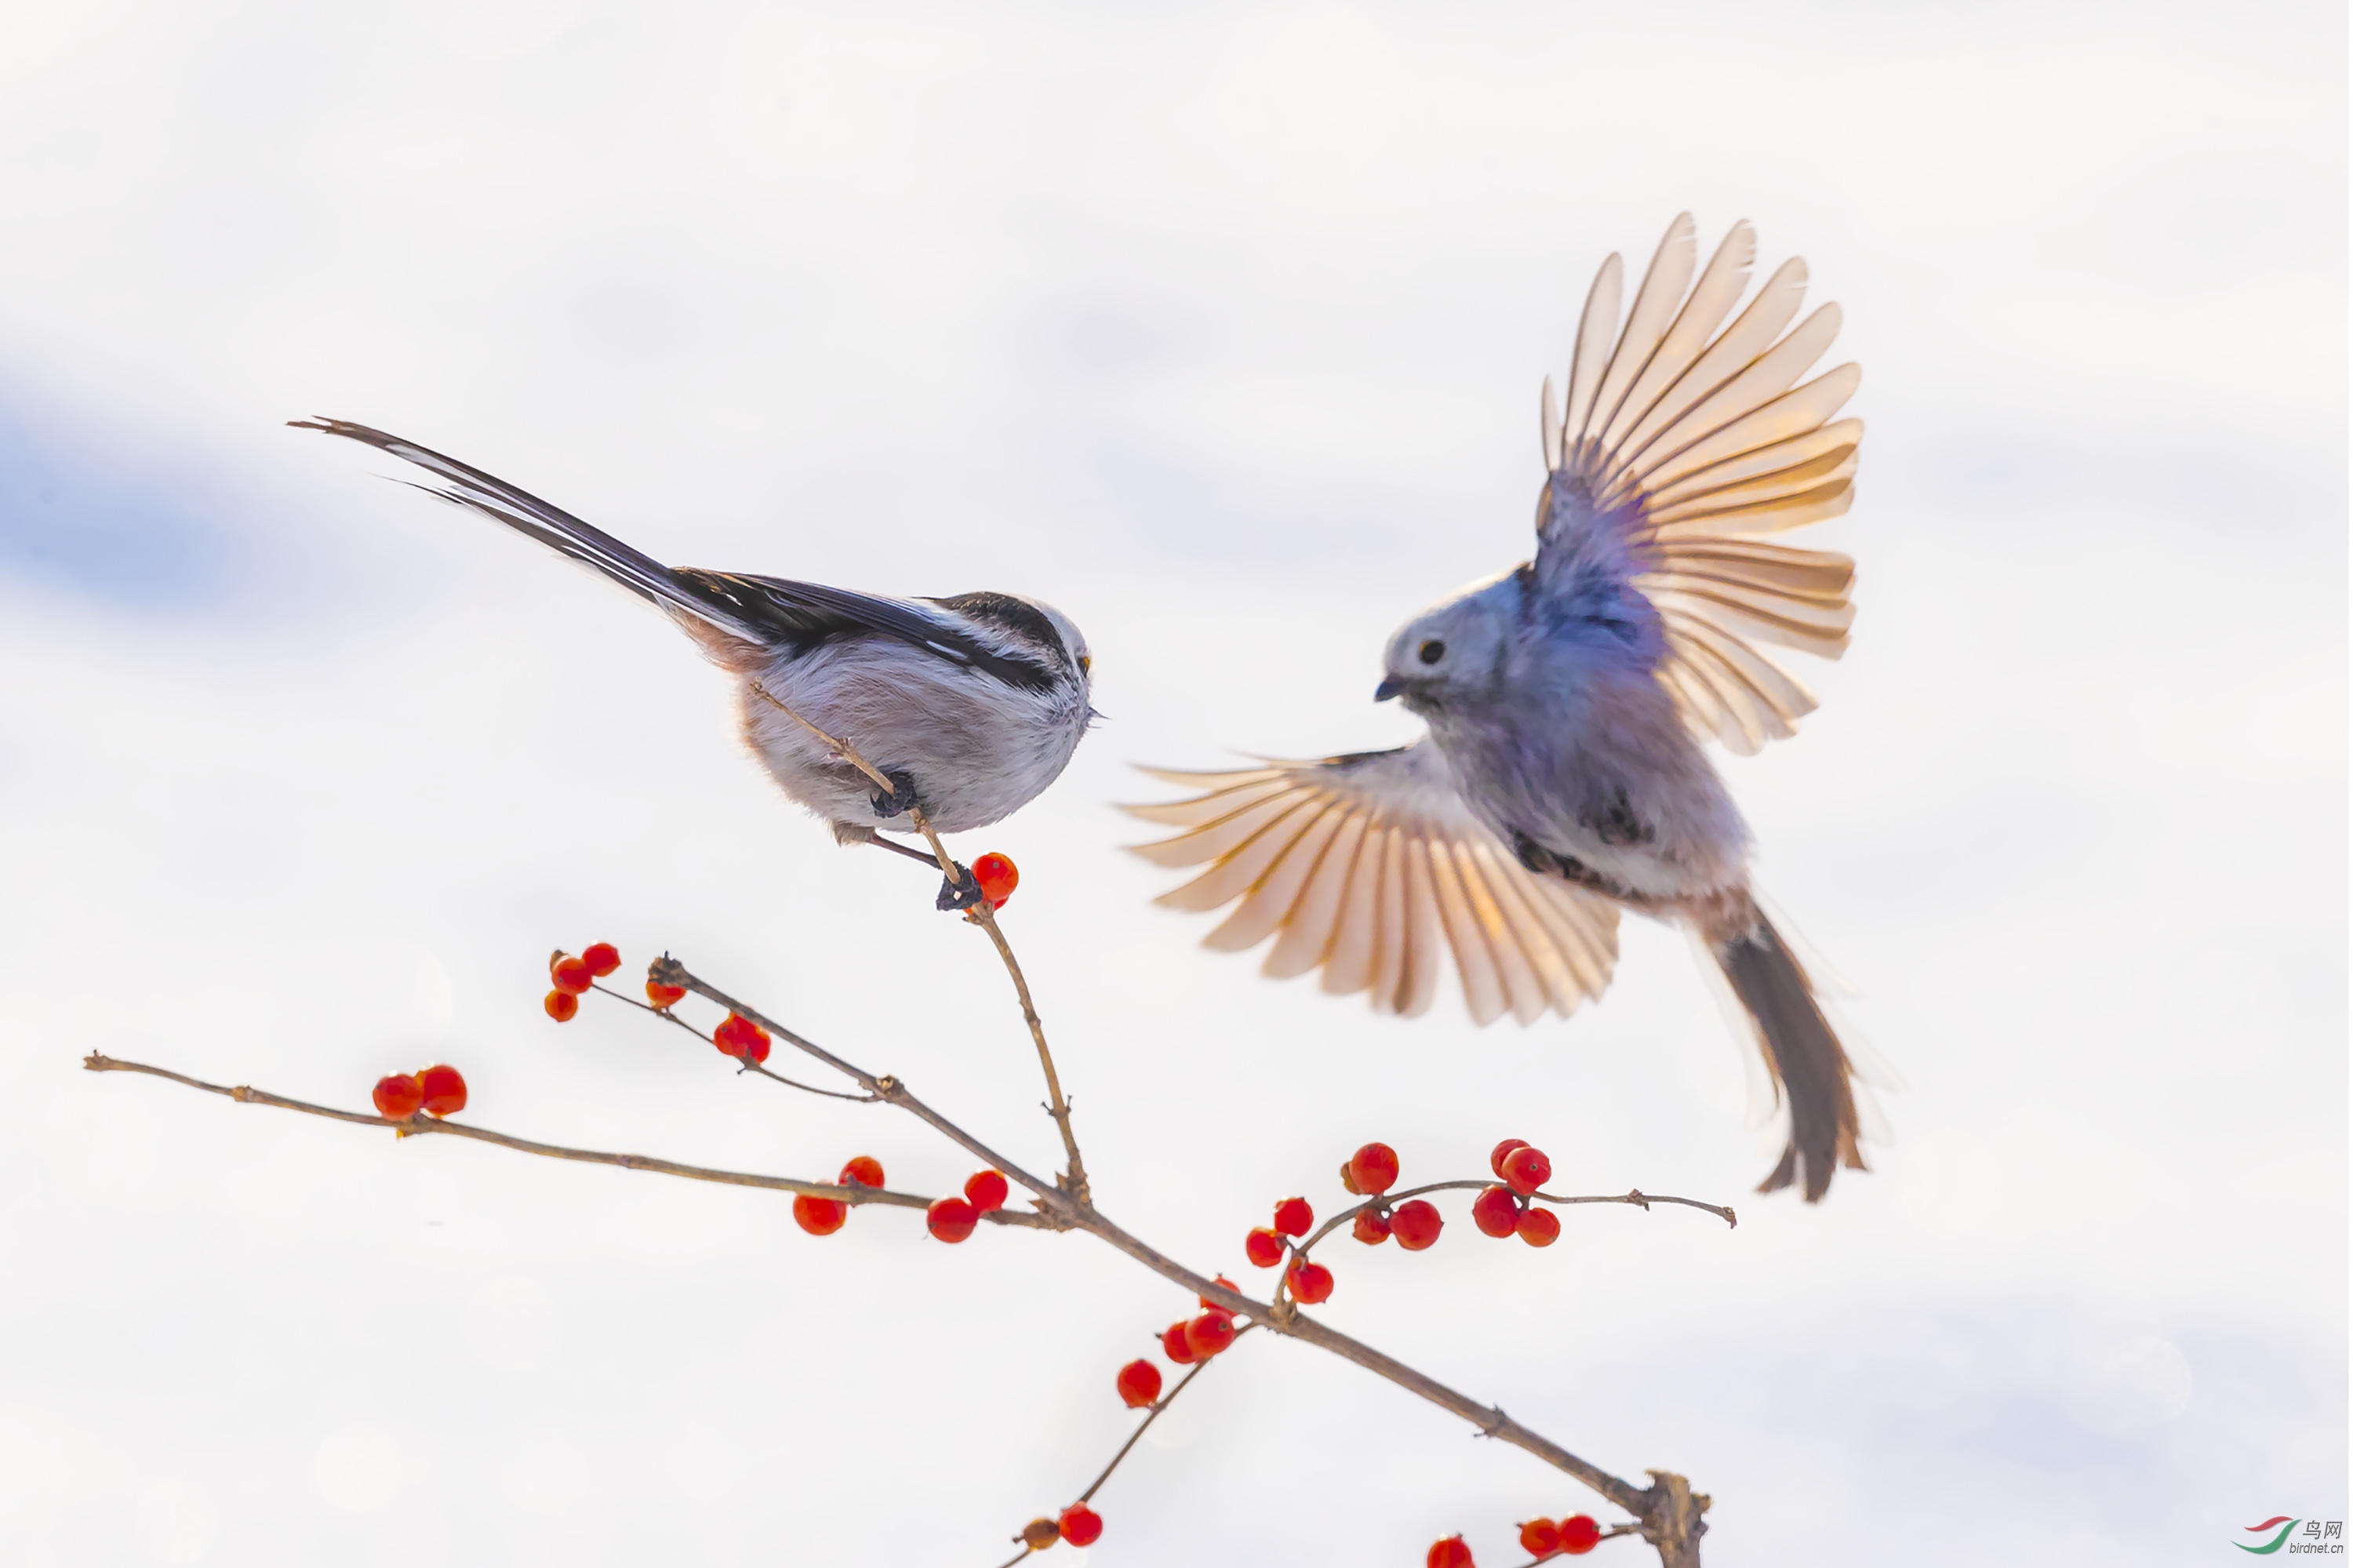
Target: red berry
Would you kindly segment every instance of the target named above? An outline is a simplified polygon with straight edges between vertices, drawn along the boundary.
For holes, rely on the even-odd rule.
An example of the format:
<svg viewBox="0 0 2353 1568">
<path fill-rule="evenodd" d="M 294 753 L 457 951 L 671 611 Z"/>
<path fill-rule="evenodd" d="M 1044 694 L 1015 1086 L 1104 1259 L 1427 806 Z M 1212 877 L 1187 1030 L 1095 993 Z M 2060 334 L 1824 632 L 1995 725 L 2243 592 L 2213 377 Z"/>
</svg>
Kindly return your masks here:
<svg viewBox="0 0 2353 1568">
<path fill-rule="evenodd" d="M 1237 1332 L 1231 1316 L 1221 1309 L 1205 1312 L 1183 1324 L 1184 1339 L 1195 1360 L 1205 1361 L 1221 1352 L 1233 1343 Z"/>
<path fill-rule="evenodd" d="M 1591 1516 L 1578 1514 L 1561 1520 L 1559 1526 L 1561 1550 L 1567 1554 L 1582 1554 L 1594 1549 L 1601 1538 L 1600 1527 Z"/>
<path fill-rule="evenodd" d="M 970 867 L 974 879 L 993 908 L 1001 907 L 1016 889 L 1018 882 L 1018 872 L 1010 859 L 999 853 L 991 853 L 979 856 Z"/>
<path fill-rule="evenodd" d="M 583 949 L 580 959 L 594 977 L 603 978 L 615 972 L 620 965 L 620 959 L 617 948 L 610 943 L 597 942 Z"/>
<path fill-rule="evenodd" d="M 768 1054 L 770 1037 L 765 1030 L 751 1021 L 731 1012 L 713 1033 L 713 1044 L 724 1054 L 764 1061 Z"/>
<path fill-rule="evenodd" d="M 1499 1238 L 1511 1236 L 1516 1232 L 1520 1215 L 1518 1202 L 1510 1189 L 1500 1185 L 1491 1185 L 1482 1190 L 1472 1202 L 1472 1211 L 1474 1223 L 1484 1234 Z"/>
<path fill-rule="evenodd" d="M 551 975 L 557 990 L 577 995 L 584 993 L 592 988 L 595 975 L 590 967 L 579 958 L 568 955 L 560 955 L 551 962 Z"/>
<path fill-rule="evenodd" d="M 1352 1190 L 1366 1195 L 1377 1195 L 1387 1192 L 1397 1180 L 1399 1168 L 1397 1153 L 1389 1146 L 1379 1142 L 1370 1142 L 1360 1148 L 1350 1159 L 1347 1169 L 1353 1182 Z"/>
<path fill-rule="evenodd" d="M 861 1155 L 849 1160 L 841 1169 L 838 1178 L 838 1184 L 847 1186 L 855 1184 L 881 1189 L 886 1184 L 883 1169 L 880 1162 L 871 1157 Z"/>
<path fill-rule="evenodd" d="M 793 1217 L 802 1229 L 814 1235 L 828 1235 L 839 1229 L 846 1220 L 849 1205 L 843 1201 L 810 1195 L 797 1195 L 792 1205 Z"/>
<path fill-rule="evenodd" d="M 1201 1307 L 1207 1309 L 1230 1313 L 1229 1309 L 1212 1300 L 1205 1295 L 1198 1298 Z M 1213 1283 L 1229 1290 L 1239 1292 L 1239 1287 L 1229 1278 L 1221 1275 L 1214 1279 Z"/>
<path fill-rule="evenodd" d="M 959 1243 L 966 1239 L 978 1224 L 979 1213 L 968 1200 L 960 1195 L 946 1195 L 934 1201 L 927 1211 L 927 1224 L 932 1234 L 942 1242 Z"/>
<path fill-rule="evenodd" d="M 1390 1222 L 1374 1211 L 1367 1210 L 1358 1213 L 1354 1221 L 1353 1233 L 1356 1239 L 1366 1245 L 1378 1245 L 1389 1239 L 1391 1229 Z"/>
<path fill-rule="evenodd" d="M 1535 1557 L 1541 1558 L 1557 1552 L 1560 1545 L 1560 1531 L 1550 1520 L 1537 1519 L 1527 1521 L 1521 1526 L 1519 1538 L 1522 1548 Z"/>
<path fill-rule="evenodd" d="M 1505 1156 L 1501 1172 L 1504 1181 L 1516 1192 L 1525 1197 L 1537 1191 L 1552 1175 L 1552 1163 L 1543 1152 L 1531 1147 L 1524 1146 Z"/>
<path fill-rule="evenodd" d="M 1075 1547 L 1085 1548 L 1100 1538 L 1103 1527 L 1102 1518 L 1086 1504 L 1074 1504 L 1063 1510 L 1059 1520 L 1060 1537 Z"/>
<path fill-rule="evenodd" d="M 422 1105 L 422 1091 L 414 1075 L 396 1074 L 383 1076 L 373 1089 L 373 1099 L 380 1117 L 396 1120 L 404 1119 L 415 1114 Z"/>
<path fill-rule="evenodd" d="M 1304 1236 L 1314 1225 L 1313 1208 L 1303 1197 L 1291 1197 L 1278 1202 L 1274 1209 L 1272 1228 L 1293 1237 Z"/>
<path fill-rule="evenodd" d="M 646 983 L 646 993 L 649 1001 L 656 1009 L 666 1010 L 686 996 L 686 988 L 670 985 L 649 980 Z"/>
<path fill-rule="evenodd" d="M 568 1022 L 577 1014 L 579 1003 L 576 995 L 561 990 L 554 990 L 546 994 L 543 1003 L 544 1012 L 554 1021 L 560 1023 Z"/>
<path fill-rule="evenodd" d="M 1532 1246 L 1542 1247 L 1550 1245 L 1559 1236 L 1560 1225 L 1557 1216 L 1549 1210 L 1532 1205 L 1520 1215 L 1516 1228 L 1519 1237 Z"/>
<path fill-rule="evenodd" d="M 1506 1157 L 1516 1149 L 1527 1147 L 1526 1140 L 1509 1137 L 1498 1143 L 1491 1153 L 1491 1170 L 1499 1180 L 1504 1176 L 1503 1165 Z"/>
<path fill-rule="evenodd" d="M 976 1172 L 967 1179 L 964 1186 L 965 1194 L 975 1209 L 982 1213 L 993 1212 L 1003 1208 L 1009 1195 L 1009 1184 L 1002 1172 L 991 1169 Z"/>
<path fill-rule="evenodd" d="M 1334 1277 L 1329 1269 L 1321 1264 L 1309 1262 L 1296 1265 L 1289 1271 L 1287 1277 L 1292 1294 L 1296 1300 L 1304 1305 L 1317 1305 L 1329 1298 L 1334 1287 Z"/>
<path fill-rule="evenodd" d="M 1160 1337 L 1164 1352 L 1171 1361 L 1181 1365 L 1193 1363 L 1197 1358 L 1187 1340 L 1186 1333 L 1187 1322 L 1180 1321 L 1170 1326 Z"/>
<path fill-rule="evenodd" d="M 1472 1552 L 1459 1534 L 1438 1542 L 1431 1546 L 1426 1557 L 1426 1568 L 1476 1568 Z"/>
<path fill-rule="evenodd" d="M 1116 1378 L 1117 1390 L 1124 1402 L 1131 1408 L 1142 1408 L 1151 1405 L 1158 1399 L 1162 1386 L 1162 1377 L 1156 1367 L 1149 1361 L 1138 1358 L 1121 1368 Z"/>
<path fill-rule="evenodd" d="M 1253 1266 L 1263 1268 L 1272 1267 L 1282 1261 L 1286 1250 L 1282 1236 L 1274 1230 L 1261 1227 L 1251 1230 L 1245 1238 L 1245 1255 Z"/>
<path fill-rule="evenodd" d="M 1407 1250 L 1423 1250 L 1433 1245 L 1438 1239 L 1443 1224 L 1442 1217 L 1433 1205 L 1424 1200 L 1413 1199 L 1399 1205 L 1390 1213 L 1389 1227 L 1400 1245 Z"/>
<path fill-rule="evenodd" d="M 438 1119 L 465 1109 L 468 1098 L 467 1088 L 461 1075 L 455 1067 L 445 1065 L 435 1065 L 422 1069 L 416 1075 L 423 1109 Z"/>
</svg>

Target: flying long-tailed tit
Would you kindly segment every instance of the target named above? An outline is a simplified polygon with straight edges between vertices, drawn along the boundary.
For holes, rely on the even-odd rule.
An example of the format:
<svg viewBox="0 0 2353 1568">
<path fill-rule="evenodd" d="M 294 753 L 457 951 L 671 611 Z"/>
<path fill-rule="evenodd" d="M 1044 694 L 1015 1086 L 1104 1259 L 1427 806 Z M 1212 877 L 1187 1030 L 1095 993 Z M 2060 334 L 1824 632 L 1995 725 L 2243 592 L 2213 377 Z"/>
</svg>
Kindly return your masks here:
<svg viewBox="0 0 2353 1568">
<path fill-rule="evenodd" d="M 1862 422 L 1829 422 L 1860 381 L 1852 363 L 1797 386 L 1837 334 L 1839 307 L 1824 305 L 1794 328 L 1807 270 L 1791 259 L 1727 326 L 1757 249 L 1749 224 L 1737 224 L 1699 275 L 1690 215 L 1672 224 L 1620 331 L 1620 258 L 1610 255 L 1593 285 L 1577 334 L 1564 410 L 1546 381 L 1541 421 L 1547 474 L 1537 503 L 1535 559 L 1461 591 L 1407 623 L 1388 642 L 1377 700 L 1397 699 L 1429 724 L 1425 737 L 1399 749 L 1219 773 L 1152 771 L 1208 794 L 1130 810 L 1187 832 L 1139 851 L 1161 865 L 1211 864 L 1159 902 L 1196 912 L 1242 900 L 1207 944 L 1237 951 L 1277 935 L 1265 971 L 1284 978 L 1321 967 L 1326 991 L 1370 991 L 1375 1008 L 1412 1016 L 1429 1008 L 1450 947 L 1474 1020 L 1567 1013 L 1609 984 L 1620 908 L 1681 924 L 1695 936 L 1729 987 L 1788 1118 L 1788 1145 L 1760 1191 L 1798 1184 L 1817 1202 L 1840 1164 L 1862 1170 L 1854 1071 L 1799 959 L 1751 895 L 1748 832 L 1701 745 L 1711 737 L 1745 755 L 1788 734 L 1816 700 L 1757 643 L 1836 658 L 1846 646 L 1853 567 L 1848 556 L 1770 543 L 1765 537 L 1842 514 L 1851 504 Z"/>
<path fill-rule="evenodd" d="M 989 826 L 1029 802 L 1060 775 L 1092 720 L 1090 649 L 1069 618 L 1038 600 L 989 590 L 937 599 L 893 599 L 788 579 L 668 567 L 557 507 L 465 463 L 359 424 L 324 418 L 294 424 L 357 440 L 415 463 L 440 481 L 418 489 L 494 519 L 595 568 L 663 609 L 692 637 L 710 659 L 740 679 L 743 733 L 786 795 L 829 822 L 838 840 L 911 852 L 875 834 L 919 805 L 934 829 L 948 832 Z M 895 786 L 887 796 L 790 715 L 852 745 Z M 754 685 L 768 691 L 791 715 L 759 697 Z"/>
</svg>

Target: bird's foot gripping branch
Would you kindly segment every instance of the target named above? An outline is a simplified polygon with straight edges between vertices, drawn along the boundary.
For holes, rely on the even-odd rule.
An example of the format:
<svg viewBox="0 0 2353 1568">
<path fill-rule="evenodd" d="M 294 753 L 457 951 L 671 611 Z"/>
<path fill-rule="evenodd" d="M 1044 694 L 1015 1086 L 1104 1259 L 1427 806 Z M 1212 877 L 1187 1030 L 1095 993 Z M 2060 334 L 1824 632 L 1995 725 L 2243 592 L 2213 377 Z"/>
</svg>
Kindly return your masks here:
<svg viewBox="0 0 2353 1568">
<path fill-rule="evenodd" d="M 1067 1165 L 1052 1177 L 1030 1172 L 919 1097 L 902 1078 L 868 1071 L 663 956 L 649 966 L 642 1001 L 600 982 L 618 971 L 621 956 L 605 942 L 552 958 L 546 1012 L 562 1023 L 592 994 L 627 1004 L 710 1045 L 744 1076 L 831 1098 L 897 1107 L 963 1149 L 978 1165 L 959 1192 L 928 1195 L 891 1191 L 881 1162 L 864 1154 L 849 1160 L 832 1181 L 751 1173 L 530 1140 L 449 1118 L 469 1107 L 463 1076 L 446 1063 L 380 1079 L 374 1090 L 375 1115 L 311 1104 L 258 1089 L 206 1083 L 161 1067 L 90 1054 L 90 1071 L 143 1074 L 234 1099 L 410 1135 L 455 1136 L 541 1156 L 789 1193 L 795 1222 L 814 1236 L 837 1233 L 858 1207 L 923 1209 L 933 1239 L 958 1245 L 992 1228 L 1085 1233 L 1153 1270 L 1191 1300 L 1184 1316 L 1154 1335 L 1161 1357 L 1185 1372 L 1166 1392 L 1159 1364 L 1147 1355 L 1108 1371 L 1115 1397 L 1144 1415 L 1101 1471 L 1066 1507 L 1025 1524 L 1012 1538 L 1014 1563 L 1061 1542 L 1092 1545 L 1108 1528 L 1093 1501 L 1152 1422 L 1209 1366 L 1260 1331 L 1333 1353 L 1459 1416 L 1482 1434 L 1521 1448 L 1583 1483 L 1627 1518 L 1607 1525 L 1584 1513 L 1501 1523 L 1437 1542 L 1423 1555 L 1428 1568 L 1473 1568 L 1472 1540 L 1489 1535 L 1539 1561 L 1585 1552 L 1610 1538 L 1639 1537 L 1651 1544 L 1664 1568 L 1696 1568 L 1708 1501 L 1677 1474 L 1655 1470 L 1641 1488 L 1587 1461 L 1507 1415 L 1329 1326 L 1318 1311 L 1335 1298 L 1344 1274 L 1313 1254 L 1343 1225 L 1358 1244 L 1422 1251 L 1438 1244 L 1446 1220 L 1427 1194 L 1471 1190 L 1470 1218 L 1484 1235 L 1545 1248 L 1560 1234 L 1558 1210 L 1588 1204 L 1681 1205 L 1736 1223 L 1732 1210 L 1687 1199 L 1641 1194 L 1562 1195 L 1544 1191 L 1552 1168 L 1545 1153 L 1514 1138 L 1495 1147 L 1489 1179 L 1440 1181 L 1398 1191 L 1400 1159 L 1388 1143 L 1366 1142 L 1342 1164 L 1339 1182 L 1355 1201 L 1317 1225 L 1306 1197 L 1279 1200 L 1268 1225 L 1247 1231 L 1241 1248 L 1248 1264 L 1278 1272 L 1267 1300 L 1255 1299 L 1225 1276 L 1189 1268 L 1119 1226 L 1096 1207 L 1041 1022 L 996 914 L 1014 885 L 1011 863 L 984 855 L 972 870 L 987 896 L 961 913 L 987 934 L 1009 975 L 1038 1053 Z M 840 1080 L 838 1087 L 789 1077 L 767 1065 L 780 1042 Z M 915 811 L 944 873 L 955 880 L 958 868 Z M 690 1009 L 718 1012 L 708 1028 L 689 1016 Z M 1409 1564 L 1418 1547 L 1401 1542 L 1395 1562 Z M 1016 1189 L 1028 1196 L 1026 1208 L 1008 1205 Z"/>
</svg>

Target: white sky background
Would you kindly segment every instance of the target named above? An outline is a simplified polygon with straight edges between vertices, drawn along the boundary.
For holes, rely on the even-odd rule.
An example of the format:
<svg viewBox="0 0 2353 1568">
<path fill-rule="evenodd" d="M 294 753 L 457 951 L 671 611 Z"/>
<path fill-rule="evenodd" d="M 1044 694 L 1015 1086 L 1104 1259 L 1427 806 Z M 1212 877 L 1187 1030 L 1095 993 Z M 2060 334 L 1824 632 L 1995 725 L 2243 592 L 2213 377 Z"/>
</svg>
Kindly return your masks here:
<svg viewBox="0 0 2353 1568">
<path fill-rule="evenodd" d="M 767 1195 L 344 1128 L 78 1068 L 89 1048 L 356 1107 L 378 1072 L 444 1056 L 469 1075 L 474 1122 L 525 1136 L 811 1177 L 871 1151 L 901 1189 L 944 1190 L 972 1163 L 905 1118 L 791 1097 L 608 1003 L 561 1031 L 539 1014 L 545 951 L 602 938 L 689 962 L 1046 1167 L 1054 1142 L 1004 977 L 915 869 L 843 851 L 778 800 L 732 737 L 724 683 L 659 617 L 524 543 L 374 478 L 395 464 L 280 425 L 312 412 L 369 420 L 480 463 L 672 560 L 913 593 L 1014 588 L 1057 602 L 1089 631 L 1107 723 L 1038 805 L 958 846 L 1019 861 L 1007 926 L 1038 984 L 1105 1211 L 1195 1266 L 1244 1275 L 1241 1233 L 1370 1136 L 1399 1147 L 1409 1180 L 1472 1174 L 1504 1133 L 1549 1148 L 1569 1189 L 1676 1192 L 1739 1204 L 1736 1232 L 1688 1212 L 1584 1211 L 1546 1254 L 1479 1237 L 1460 1204 L 1432 1253 L 1339 1247 L 1328 1318 L 1624 1475 L 1672 1467 L 1715 1497 L 1711 1563 L 2210 1562 L 2256 1519 L 2346 1515 L 2344 31 L 2340 8 L 1511 7 L 689 6 L 46 5 L 0 16 L 0 1556 L 32 1563 L 997 1563 L 1019 1522 L 1073 1496 L 1129 1428 L 1110 1377 L 1189 1300 L 1086 1239 L 990 1232 L 951 1250 L 889 1211 L 814 1241 Z M 1382 638 L 1413 609 L 1528 550 L 1539 376 L 1559 369 L 1591 270 L 1614 248 L 1638 265 L 1684 207 L 1710 246 L 1740 216 L 1844 305 L 1869 427 L 1861 503 L 1827 535 L 1862 560 L 1858 636 L 1799 740 L 1725 766 L 1759 837 L 1762 882 L 1864 996 L 1847 1010 L 1907 1086 L 1883 1101 L 1899 1140 L 1817 1210 L 1748 1192 L 1770 1159 L 1742 1128 L 1740 1064 L 1677 937 L 1630 925 L 1616 991 L 1570 1022 L 1473 1031 L 1454 999 L 1406 1025 L 1195 947 L 1209 923 L 1153 909 L 1129 765 L 1394 745 L 1414 723 L 1368 701 Z M 1567 1480 L 1317 1351 L 1254 1340 L 1204 1378 L 1103 1493 L 1103 1563 L 1410 1563 L 1457 1528 L 1493 1568 L 1516 1520 L 1594 1505 Z"/>
</svg>

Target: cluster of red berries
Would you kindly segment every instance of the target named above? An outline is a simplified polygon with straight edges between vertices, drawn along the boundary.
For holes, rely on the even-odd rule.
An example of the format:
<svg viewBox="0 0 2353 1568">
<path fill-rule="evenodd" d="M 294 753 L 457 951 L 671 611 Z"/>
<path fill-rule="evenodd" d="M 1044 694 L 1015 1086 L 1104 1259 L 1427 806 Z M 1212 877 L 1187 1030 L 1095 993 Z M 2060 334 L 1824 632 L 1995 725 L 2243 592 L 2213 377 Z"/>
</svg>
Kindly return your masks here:
<svg viewBox="0 0 2353 1568">
<path fill-rule="evenodd" d="M 1019 880 L 1017 867 L 1009 858 L 1000 853 L 989 853 L 977 857 L 969 868 L 975 882 L 994 910 L 1002 907 L 1015 891 Z"/>
<path fill-rule="evenodd" d="M 1253 1266 L 1274 1267 L 1293 1251 L 1286 1238 L 1304 1237 L 1314 1225 L 1314 1209 L 1303 1196 L 1281 1199 L 1275 1205 L 1271 1226 L 1253 1229 L 1245 1238 L 1245 1254 Z M 1286 1272 L 1286 1282 L 1294 1299 L 1304 1305 L 1317 1305 L 1329 1298 L 1334 1287 L 1334 1277 L 1328 1268 L 1297 1255 Z"/>
<path fill-rule="evenodd" d="M 380 1116 L 392 1120 L 406 1120 L 421 1109 L 438 1119 L 462 1110 L 468 1102 L 467 1087 L 460 1073 L 453 1066 L 435 1064 L 410 1074 L 392 1074 L 380 1078 L 373 1091 L 373 1099 Z"/>
<path fill-rule="evenodd" d="M 1472 1202 L 1473 1221 L 1485 1234 L 1502 1239 L 1515 1234 L 1531 1246 L 1549 1246 L 1557 1237 L 1561 1227 L 1556 1214 L 1527 1201 L 1552 1176 L 1552 1164 L 1545 1154 L 1522 1139 L 1505 1139 L 1491 1152 L 1491 1168 L 1502 1182 L 1483 1189 Z"/>
<path fill-rule="evenodd" d="M 1443 1228 L 1443 1219 L 1436 1206 L 1422 1199 L 1409 1199 L 1392 1207 L 1382 1205 L 1363 1209 L 1355 1218 L 1351 1233 L 1361 1244 L 1376 1245 L 1394 1237 L 1404 1250 L 1421 1251 L 1436 1244 Z M 1399 1177 L 1399 1160 L 1394 1150 L 1382 1142 L 1363 1145 L 1340 1168 L 1341 1183 L 1351 1194 L 1377 1199 L 1388 1191 Z"/>
<path fill-rule="evenodd" d="M 1519 1540 L 1521 1547 L 1538 1560 L 1558 1554 L 1581 1555 L 1593 1550 L 1602 1537 L 1599 1522 L 1588 1515 L 1577 1514 L 1556 1521 L 1539 1518 L 1520 1525 Z M 1426 1568 L 1475 1568 L 1472 1552 L 1459 1533 L 1433 1543 L 1426 1556 Z"/>
<path fill-rule="evenodd" d="M 1033 1552 L 1042 1551 L 1063 1540 L 1079 1548 L 1090 1546 L 1100 1538 L 1103 1527 L 1101 1516 L 1082 1501 L 1062 1510 L 1059 1519 L 1038 1518 L 1024 1527 L 1018 1539 Z"/>
<path fill-rule="evenodd" d="M 600 942 L 589 946 L 577 957 L 558 951 L 550 958 L 550 970 L 553 988 L 543 1001 L 544 1011 L 557 1022 L 568 1022 L 578 1012 L 578 997 L 592 989 L 595 980 L 614 973 L 621 964 L 617 950 L 611 943 Z"/>
<path fill-rule="evenodd" d="M 1172 1362 L 1183 1365 L 1208 1361 L 1230 1347 L 1238 1334 L 1233 1313 L 1203 1297 L 1198 1299 L 1202 1310 L 1198 1316 L 1173 1323 L 1160 1336 L 1163 1351 Z M 1229 1289 L 1236 1288 L 1234 1282 L 1220 1275 L 1214 1282 Z M 1149 1370 L 1149 1363 L 1137 1362 L 1123 1370 L 1123 1375 L 1139 1364 Z M 1154 1378 L 1155 1394 L 1158 1375 L 1155 1372 Z"/>
<path fill-rule="evenodd" d="M 992 1169 L 976 1172 L 965 1181 L 963 1196 L 946 1195 L 931 1202 L 927 1212 L 927 1225 L 934 1237 L 947 1243 L 961 1243 L 972 1234 L 983 1213 L 1002 1208 L 1009 1196 L 1009 1185 L 1004 1174 Z M 791 1209 L 800 1228 L 814 1235 L 828 1235 L 842 1228 L 851 1203 L 845 1200 L 804 1194 L 796 1196 Z M 882 1165 L 871 1156 L 860 1155 L 844 1163 L 836 1184 L 846 1187 L 883 1188 L 885 1179 Z"/>
</svg>

